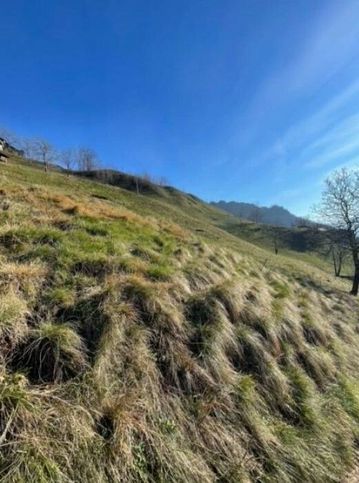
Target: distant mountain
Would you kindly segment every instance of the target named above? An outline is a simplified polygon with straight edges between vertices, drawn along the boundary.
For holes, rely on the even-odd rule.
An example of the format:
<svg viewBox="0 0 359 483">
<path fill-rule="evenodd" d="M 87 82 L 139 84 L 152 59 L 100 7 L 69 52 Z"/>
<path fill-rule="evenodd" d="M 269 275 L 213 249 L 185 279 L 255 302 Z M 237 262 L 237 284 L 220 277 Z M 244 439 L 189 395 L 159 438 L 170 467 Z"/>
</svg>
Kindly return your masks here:
<svg viewBox="0 0 359 483">
<path fill-rule="evenodd" d="M 233 215 L 241 218 L 259 223 L 267 224 L 285 227 L 290 227 L 301 223 L 302 219 L 296 216 L 283 207 L 276 205 L 269 207 L 262 207 L 249 203 L 230 201 L 232 202 L 218 201 L 220 202 L 212 202 L 211 205 L 216 207 Z"/>
</svg>

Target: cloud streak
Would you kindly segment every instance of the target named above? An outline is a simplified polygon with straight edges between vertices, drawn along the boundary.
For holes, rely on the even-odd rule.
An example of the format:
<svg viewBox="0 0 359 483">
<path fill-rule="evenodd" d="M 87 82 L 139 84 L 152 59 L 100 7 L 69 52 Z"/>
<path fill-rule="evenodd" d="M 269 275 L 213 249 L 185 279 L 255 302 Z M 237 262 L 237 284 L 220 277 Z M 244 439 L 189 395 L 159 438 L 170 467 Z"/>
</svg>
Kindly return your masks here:
<svg viewBox="0 0 359 483">
<path fill-rule="evenodd" d="M 264 86 L 257 94 L 246 115 L 246 123 L 248 136 L 239 141 L 239 150 L 255 148 L 263 132 L 271 128 L 273 113 L 278 114 L 303 99 L 303 104 L 310 106 L 308 99 L 330 79 L 337 74 L 342 72 L 345 66 L 357 59 L 359 64 L 359 2 L 335 2 L 314 21 L 301 49 L 290 64 L 264 81 Z M 305 153 L 311 156 L 307 146 L 312 144 L 314 149 L 316 141 L 325 144 L 325 130 L 333 136 L 336 123 L 349 123 L 348 130 L 341 135 L 337 134 L 330 148 L 337 151 L 337 155 L 349 153 L 354 144 L 350 137 L 357 135 L 356 123 L 352 116 L 356 114 L 353 110 L 354 106 L 359 105 L 359 81 L 356 80 L 336 92 L 320 107 L 308 113 L 283 132 L 278 128 L 277 140 L 270 144 L 249 156 L 249 165 L 256 167 L 275 159 L 286 159 L 291 164 L 297 159 L 302 161 L 306 167 L 316 168 L 326 163 L 316 155 L 315 160 L 308 159 L 303 161 Z M 339 151 L 342 141 L 347 146 Z M 316 99 L 316 103 L 321 96 L 320 91 Z"/>
<path fill-rule="evenodd" d="M 346 65 L 359 57 L 359 1 L 339 2 L 335 2 L 329 10 L 325 10 L 319 18 L 313 22 L 310 30 L 305 36 L 305 40 L 301 48 L 290 63 L 279 71 L 275 71 L 271 76 L 263 80 L 263 86 L 256 95 L 248 113 L 250 117 L 255 118 L 267 108 L 273 105 L 277 106 L 283 104 L 292 102 L 298 97 L 319 88 Z"/>
</svg>

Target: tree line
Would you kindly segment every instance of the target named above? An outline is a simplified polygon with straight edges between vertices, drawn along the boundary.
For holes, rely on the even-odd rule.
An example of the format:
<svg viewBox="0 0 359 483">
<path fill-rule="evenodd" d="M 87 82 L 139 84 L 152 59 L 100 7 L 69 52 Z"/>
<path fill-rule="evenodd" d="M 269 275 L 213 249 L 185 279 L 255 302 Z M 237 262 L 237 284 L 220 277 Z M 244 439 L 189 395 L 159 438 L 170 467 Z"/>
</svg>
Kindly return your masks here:
<svg viewBox="0 0 359 483">
<path fill-rule="evenodd" d="M 6 141 L 10 147 L 16 148 L 19 154 L 30 162 L 35 161 L 42 163 L 45 171 L 48 171 L 52 165 L 58 165 L 65 169 L 69 175 L 72 171 L 89 172 L 103 167 L 103 163 L 100 160 L 95 150 L 89 147 L 82 147 L 62 149 L 57 148 L 47 140 L 43 138 L 35 138 L 21 137 L 10 131 L 5 128 L 0 128 L 0 137 Z M 164 176 L 156 177 L 147 172 L 140 174 L 131 174 L 135 179 L 138 195 L 141 191 L 141 185 L 148 183 L 156 184 L 160 186 L 164 186 L 168 185 L 168 181 Z M 101 174 L 109 181 L 112 175 L 110 170 Z"/>
<path fill-rule="evenodd" d="M 30 161 L 38 161 L 43 164 L 45 171 L 48 171 L 51 165 L 59 165 L 63 167 L 69 172 L 73 170 L 84 171 L 90 171 L 100 167 L 100 162 L 96 153 L 93 149 L 88 147 L 70 148 L 62 150 L 58 149 L 50 142 L 43 138 L 29 138 L 21 137 L 3 128 L 0 128 L 0 136 L 12 147 L 23 153 L 23 157 Z"/>
</svg>

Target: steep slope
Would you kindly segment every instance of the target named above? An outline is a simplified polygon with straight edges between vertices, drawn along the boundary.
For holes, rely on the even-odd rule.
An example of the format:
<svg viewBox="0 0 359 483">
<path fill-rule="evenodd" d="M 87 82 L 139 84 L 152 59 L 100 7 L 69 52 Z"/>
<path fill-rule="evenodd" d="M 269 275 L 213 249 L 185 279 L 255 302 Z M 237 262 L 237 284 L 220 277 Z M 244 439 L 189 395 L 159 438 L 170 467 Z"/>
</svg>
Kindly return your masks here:
<svg viewBox="0 0 359 483">
<path fill-rule="evenodd" d="M 128 190 L 54 172 L 46 174 L 35 167 L 13 163 L 0 168 L 0 479 L 5 482 L 22 481 L 236 482 L 241 481 L 339 481 L 352 464 L 359 431 L 359 397 L 357 377 L 359 363 L 358 302 L 347 294 L 346 281 L 333 281 L 326 273 L 304 262 L 282 256 L 277 257 L 218 228 L 222 214 L 196 201 L 193 205 L 175 203 L 155 193 L 144 197 Z"/>
<path fill-rule="evenodd" d="M 185 214 L 189 216 L 190 222 L 187 226 L 198 232 L 208 233 L 208 228 L 215 226 L 242 239 L 272 252 L 275 245 L 282 254 L 315 264 L 332 274 L 332 263 L 329 253 L 326 233 L 315 227 L 294 227 L 288 228 L 260 223 L 248 222 L 222 210 L 215 203 L 207 204 L 191 194 L 184 193 L 170 186 L 160 186 L 146 179 L 112 170 L 97 170 L 95 171 L 74 173 L 78 176 L 84 177 L 124 189 L 161 202 L 167 213 L 168 205 L 173 206 L 181 217 Z M 347 276 L 351 275 L 350 265 L 344 271 Z"/>
</svg>

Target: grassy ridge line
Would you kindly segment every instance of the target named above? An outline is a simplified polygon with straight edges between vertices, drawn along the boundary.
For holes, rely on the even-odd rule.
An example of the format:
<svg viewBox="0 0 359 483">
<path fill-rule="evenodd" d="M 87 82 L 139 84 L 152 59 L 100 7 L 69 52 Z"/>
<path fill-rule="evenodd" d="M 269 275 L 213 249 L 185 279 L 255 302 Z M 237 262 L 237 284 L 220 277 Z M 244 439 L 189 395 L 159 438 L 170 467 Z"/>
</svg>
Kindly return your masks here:
<svg viewBox="0 0 359 483">
<path fill-rule="evenodd" d="M 281 256 L 276 257 L 211 225 L 205 207 L 183 211 L 158 199 L 139 196 L 125 191 L 24 166 L 7 165 L 1 173 L 0 218 L 0 479 L 5 482 L 40 481 L 212 482 L 265 481 L 339 481 L 353 461 L 355 443 L 359 434 L 359 391 L 356 379 L 359 367 L 358 303 L 324 272 L 305 263 Z"/>
</svg>

